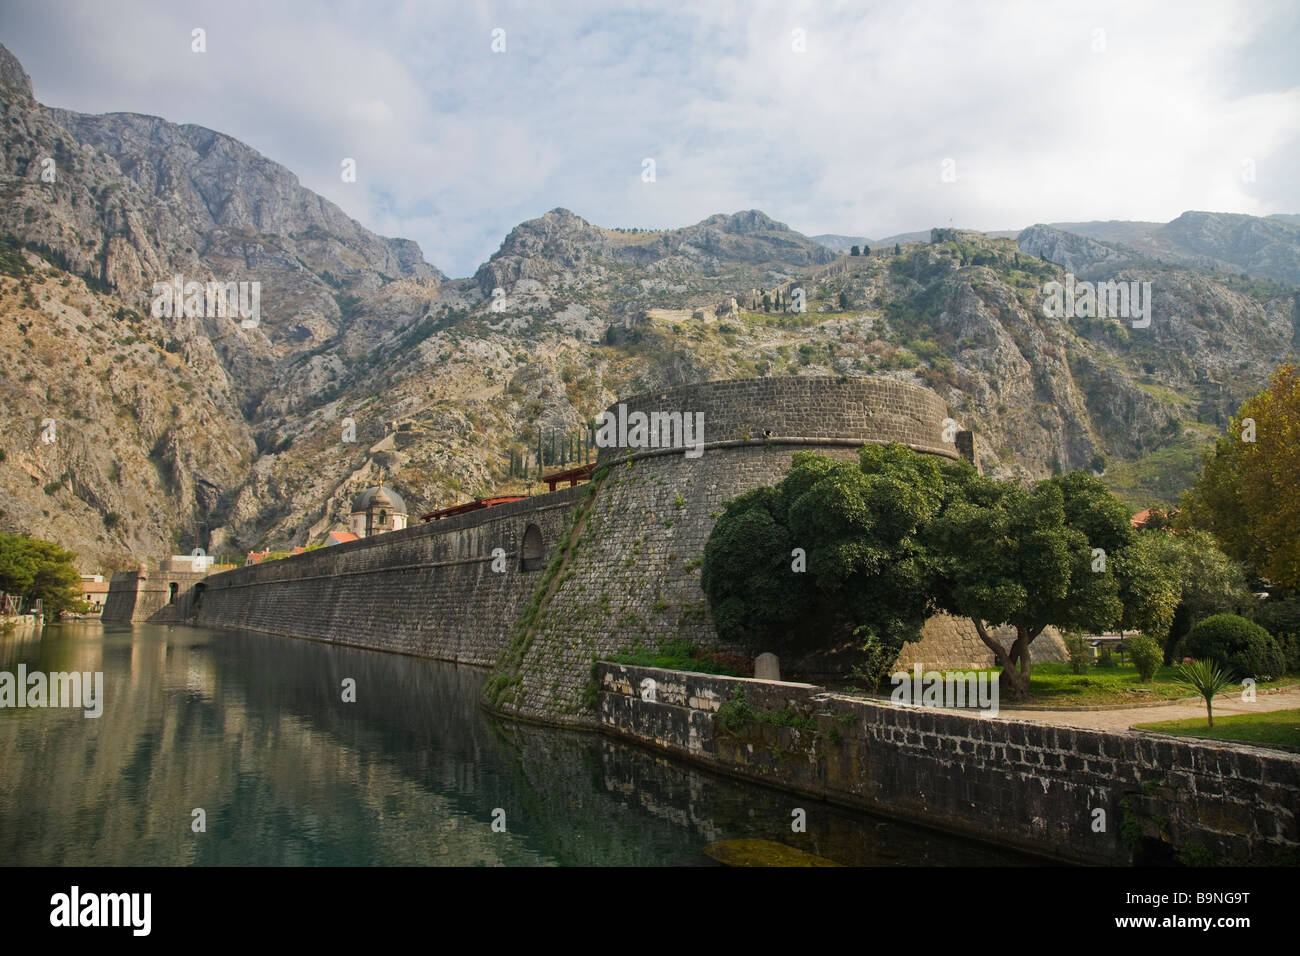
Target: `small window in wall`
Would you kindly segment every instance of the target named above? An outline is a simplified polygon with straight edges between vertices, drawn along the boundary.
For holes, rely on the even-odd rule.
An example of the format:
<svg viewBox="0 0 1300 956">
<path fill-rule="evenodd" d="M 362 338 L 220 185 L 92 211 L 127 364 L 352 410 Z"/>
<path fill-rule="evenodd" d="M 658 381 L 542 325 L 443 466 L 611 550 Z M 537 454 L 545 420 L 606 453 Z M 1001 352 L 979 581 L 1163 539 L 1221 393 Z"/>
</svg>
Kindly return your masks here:
<svg viewBox="0 0 1300 956">
<path fill-rule="evenodd" d="M 541 532 L 536 525 L 530 524 L 525 528 L 521 553 L 521 570 L 525 572 L 543 570 L 545 563 L 545 550 Z"/>
<path fill-rule="evenodd" d="M 175 604 L 178 595 L 179 587 L 178 583 L 172 582 L 169 586 L 170 595 L 168 604 Z"/>
</svg>

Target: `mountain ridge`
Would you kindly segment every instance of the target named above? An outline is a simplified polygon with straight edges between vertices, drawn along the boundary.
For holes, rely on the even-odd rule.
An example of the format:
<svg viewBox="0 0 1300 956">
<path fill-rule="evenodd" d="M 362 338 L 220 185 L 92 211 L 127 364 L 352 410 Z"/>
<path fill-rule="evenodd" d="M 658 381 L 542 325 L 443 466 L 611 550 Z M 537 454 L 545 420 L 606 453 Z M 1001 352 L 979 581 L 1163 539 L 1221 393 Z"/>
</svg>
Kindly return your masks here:
<svg viewBox="0 0 1300 956">
<path fill-rule="evenodd" d="M 423 260 L 415 244 L 376 235 L 300 184 L 292 172 L 224 134 L 134 113 L 90 117 L 39 105 L 20 64 L 0 52 L 0 107 L 11 133 L 1 145 L 0 268 L 0 396 L 18 424 L 0 437 L 0 475 L 9 494 L 0 526 L 63 541 L 91 568 L 133 567 L 143 557 L 203 548 L 212 554 L 316 542 L 345 520 L 354 493 L 382 476 L 418 511 L 500 489 L 537 490 L 513 472 L 522 460 L 535 477 L 539 441 L 548 470 L 565 462 L 546 440 L 573 431 L 619 397 L 689 382 L 771 375 L 888 376 L 934 388 L 978 439 L 991 473 L 1028 479 L 1079 466 L 1110 475 L 1137 505 L 1169 500 L 1188 479 L 1198 452 L 1295 343 L 1297 298 L 1291 285 L 1152 258 L 1105 241 L 1035 226 L 1014 240 L 953 230 L 861 257 L 842 256 L 756 209 L 714 214 L 677 229 L 638 231 L 603 228 L 560 206 L 510 229 L 496 252 L 469 277 L 449 278 Z M 1042 313 L 1042 284 L 1104 262 L 1116 278 L 1154 283 L 1157 323 L 1145 334 L 1112 320 L 1058 320 Z M 262 315 L 253 329 L 222 316 L 153 316 L 151 285 L 179 273 L 187 279 L 262 282 Z M 1185 222 L 1186 242 L 1229 243 L 1245 227 L 1238 221 Z M 1292 226 L 1270 220 L 1254 253 L 1267 266 Z M 60 440 L 42 443 L 40 424 L 55 419 Z M 41 179 L 44 158 L 55 161 L 56 181 Z M 795 288 L 805 291 L 806 311 L 792 312 Z"/>
</svg>

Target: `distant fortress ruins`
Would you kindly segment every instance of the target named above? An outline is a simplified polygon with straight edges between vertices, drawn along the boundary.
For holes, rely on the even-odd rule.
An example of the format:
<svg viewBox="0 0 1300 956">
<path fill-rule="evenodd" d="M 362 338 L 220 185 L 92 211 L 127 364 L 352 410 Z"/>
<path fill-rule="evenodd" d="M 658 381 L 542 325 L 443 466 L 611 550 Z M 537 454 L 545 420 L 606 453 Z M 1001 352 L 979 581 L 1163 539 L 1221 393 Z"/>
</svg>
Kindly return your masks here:
<svg viewBox="0 0 1300 956">
<path fill-rule="evenodd" d="M 689 449 L 630 439 L 600 448 L 592 482 L 470 510 L 445 508 L 441 519 L 390 531 L 393 510 L 405 510 L 391 492 L 378 491 L 366 503 L 384 511 L 388 532 L 364 538 L 214 575 L 142 570 L 113 575 L 104 622 L 157 621 L 241 629 L 494 667 L 485 691 L 486 703 L 502 713 L 555 723 L 596 726 L 589 689 L 593 662 L 636 645 L 652 649 L 666 637 L 724 652 L 736 652 L 718 641 L 699 581 L 703 548 L 726 500 L 781 478 L 800 449 L 851 460 L 862 444 L 898 442 L 917 451 L 979 464 L 973 434 L 957 430 L 943 399 L 928 389 L 885 378 L 790 377 L 734 380 L 670 388 L 616 402 L 604 419 L 620 422 L 620 436 L 642 419 L 702 421 L 703 435 L 688 438 Z M 969 622 L 941 615 L 928 622 L 921 641 L 905 646 L 898 663 L 942 667 L 990 666 L 992 658 Z M 1035 646 L 1036 657 L 1055 657 L 1059 639 L 1045 634 Z"/>
</svg>

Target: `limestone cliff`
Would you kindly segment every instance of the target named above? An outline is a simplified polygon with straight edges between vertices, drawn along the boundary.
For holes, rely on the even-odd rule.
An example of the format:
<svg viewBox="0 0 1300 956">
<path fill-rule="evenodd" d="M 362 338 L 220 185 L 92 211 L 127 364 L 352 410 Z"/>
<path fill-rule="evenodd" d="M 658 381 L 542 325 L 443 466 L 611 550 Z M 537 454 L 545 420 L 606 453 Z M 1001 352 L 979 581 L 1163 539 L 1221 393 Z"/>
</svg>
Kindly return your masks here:
<svg viewBox="0 0 1300 956">
<path fill-rule="evenodd" d="M 313 542 L 345 517 L 353 493 L 383 472 L 418 512 L 500 489 L 528 490 L 529 479 L 510 476 L 512 460 L 536 477 L 539 442 L 547 470 L 567 460 L 563 439 L 618 396 L 717 379 L 803 375 L 885 375 L 935 388 L 962 426 L 976 431 L 982 460 L 993 473 L 1031 478 L 1078 466 L 1099 471 L 1136 506 L 1172 501 L 1191 479 L 1200 450 L 1296 343 L 1297 288 L 1258 271 L 1287 261 L 1294 222 L 1194 213 L 1158 230 L 1142 224 L 1079 232 L 1035 226 L 1016 240 L 956 232 L 936 242 L 883 243 L 868 257 L 843 256 L 752 209 L 669 230 L 605 229 L 561 208 L 516 226 L 472 278 L 449 279 L 424 261 L 414 243 L 371 234 L 270 159 L 218 132 L 135 114 L 88 116 L 39 105 L 21 65 L 0 47 L 0 234 L 0 393 L 12 424 L 0 437 L 3 527 L 57 539 L 80 553 L 86 567 L 131 567 L 138 557 L 202 547 L 216 554 Z M 1041 287 L 1069 271 L 1152 283 L 1156 321 L 1145 331 L 1113 319 L 1052 319 L 1043 313 Z M 175 277 L 261 283 L 261 318 L 254 329 L 222 317 L 168 318 L 150 314 L 152 284 Z M 45 419 L 58 422 L 58 443 L 40 439 Z M 1140 236 L 1157 234 L 1155 252 L 1141 248 Z"/>
</svg>

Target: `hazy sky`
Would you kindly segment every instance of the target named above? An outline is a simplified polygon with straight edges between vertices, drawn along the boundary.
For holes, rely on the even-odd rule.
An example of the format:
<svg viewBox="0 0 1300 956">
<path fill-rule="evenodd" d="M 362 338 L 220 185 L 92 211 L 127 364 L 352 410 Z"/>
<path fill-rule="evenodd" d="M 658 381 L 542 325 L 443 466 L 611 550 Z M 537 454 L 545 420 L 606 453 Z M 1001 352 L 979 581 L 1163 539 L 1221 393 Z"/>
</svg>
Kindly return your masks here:
<svg viewBox="0 0 1300 956">
<path fill-rule="evenodd" d="M 1169 220 L 1188 209 L 1264 214 L 1300 211 L 1300 2 L 1026 3 L 701 0 L 690 3 L 569 0 L 553 3 L 394 2 L 44 0 L 0 7 L 0 40 L 23 61 L 41 103 L 88 112 L 135 111 L 218 129 L 252 145 L 376 232 L 418 240 L 427 259 L 452 276 L 470 274 L 518 222 L 562 205 L 600 226 L 685 226 L 715 213 L 757 208 L 803 232 L 880 236 L 941 225 L 1003 230 L 1046 221 L 1109 219 Z M 341 181 L 343 158 L 356 159 L 358 182 Z M 195 27 L 206 30 L 206 54 L 190 50 Z M 655 182 L 641 178 L 646 158 L 655 160 Z M 496 29 L 504 30 L 504 53 L 492 49 Z"/>
</svg>

